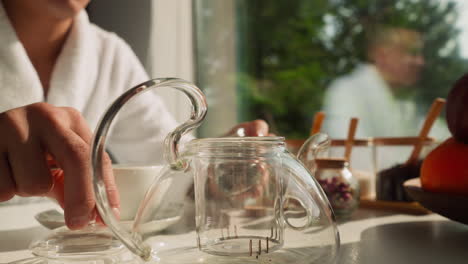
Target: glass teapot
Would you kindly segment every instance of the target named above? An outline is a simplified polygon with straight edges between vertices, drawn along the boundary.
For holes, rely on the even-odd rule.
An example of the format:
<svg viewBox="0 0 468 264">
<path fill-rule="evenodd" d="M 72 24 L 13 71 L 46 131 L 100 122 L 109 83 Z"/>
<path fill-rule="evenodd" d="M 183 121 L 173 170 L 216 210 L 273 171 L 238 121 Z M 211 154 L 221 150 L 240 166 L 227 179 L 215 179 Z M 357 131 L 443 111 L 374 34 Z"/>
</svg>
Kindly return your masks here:
<svg viewBox="0 0 468 264">
<path fill-rule="evenodd" d="M 180 138 L 186 133 L 200 125 L 208 111 L 204 94 L 194 85 L 180 79 L 154 79 L 132 88 L 116 100 L 106 112 L 96 130 L 92 150 L 94 185 L 98 210 L 104 222 L 123 243 L 143 261 L 157 263 L 333 263 L 337 257 L 339 246 L 339 237 L 332 210 L 326 196 L 308 169 L 297 159 L 287 151 L 282 137 L 231 137 L 195 139 L 185 144 L 184 150 L 179 152 Z M 165 158 L 168 164 L 155 178 L 140 205 L 131 230 L 126 229 L 115 217 L 108 201 L 104 179 L 108 172 L 104 161 L 106 136 L 117 113 L 133 97 L 151 89 L 158 89 L 164 87 L 174 88 L 185 93 L 192 105 L 191 118 L 176 129 L 165 138 Z M 165 186 L 181 179 L 193 179 L 193 200 L 195 211 L 195 229 L 171 233 L 155 231 L 153 223 L 163 212 L 167 200 L 171 199 Z"/>
</svg>

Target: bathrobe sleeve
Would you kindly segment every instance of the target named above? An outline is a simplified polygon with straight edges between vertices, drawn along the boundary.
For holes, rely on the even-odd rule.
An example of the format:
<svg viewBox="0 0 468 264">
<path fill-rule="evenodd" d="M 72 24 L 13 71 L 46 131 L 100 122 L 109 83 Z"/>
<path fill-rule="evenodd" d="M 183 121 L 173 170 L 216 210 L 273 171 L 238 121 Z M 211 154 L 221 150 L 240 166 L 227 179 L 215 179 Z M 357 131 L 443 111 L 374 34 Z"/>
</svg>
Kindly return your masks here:
<svg viewBox="0 0 468 264">
<path fill-rule="evenodd" d="M 164 142 L 164 138 L 178 125 L 173 116 L 168 111 L 163 101 L 156 90 L 140 94 L 126 104 L 116 118 L 111 129 L 109 138 L 107 142 L 109 150 L 118 163 L 133 163 L 156 164 L 163 164 Z M 115 97 L 120 95 L 126 90 L 150 79 L 136 56 L 127 44 L 119 39 L 115 40 L 120 42 L 115 54 L 113 70 L 110 74 L 121 80 L 122 84 L 116 84 L 123 87 Z"/>
</svg>

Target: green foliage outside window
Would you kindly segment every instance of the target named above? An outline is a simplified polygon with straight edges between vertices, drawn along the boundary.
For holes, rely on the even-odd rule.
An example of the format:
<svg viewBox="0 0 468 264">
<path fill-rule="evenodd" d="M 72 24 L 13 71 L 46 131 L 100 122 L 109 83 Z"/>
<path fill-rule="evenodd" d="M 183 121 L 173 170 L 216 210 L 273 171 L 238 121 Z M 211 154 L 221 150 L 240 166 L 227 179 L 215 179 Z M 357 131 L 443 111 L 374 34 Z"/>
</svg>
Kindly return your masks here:
<svg viewBox="0 0 468 264">
<path fill-rule="evenodd" d="M 330 81 L 350 71 L 358 64 L 366 60 L 365 30 L 370 25 L 379 24 L 414 29 L 424 34 L 425 47 L 423 51 L 426 63 L 420 82 L 401 96 L 412 96 L 424 110 L 435 97 L 445 97 L 453 81 L 466 71 L 467 61 L 461 57 L 456 39 L 459 33 L 454 24 L 458 15 L 455 4 L 432 0 L 404 0 L 388 1 L 366 0 L 254 0 L 238 0 L 237 4 L 238 30 L 238 84 L 241 121 L 262 118 L 267 120 L 275 133 L 292 138 L 303 138 L 308 136 L 313 114 L 321 109 L 324 92 Z"/>
</svg>

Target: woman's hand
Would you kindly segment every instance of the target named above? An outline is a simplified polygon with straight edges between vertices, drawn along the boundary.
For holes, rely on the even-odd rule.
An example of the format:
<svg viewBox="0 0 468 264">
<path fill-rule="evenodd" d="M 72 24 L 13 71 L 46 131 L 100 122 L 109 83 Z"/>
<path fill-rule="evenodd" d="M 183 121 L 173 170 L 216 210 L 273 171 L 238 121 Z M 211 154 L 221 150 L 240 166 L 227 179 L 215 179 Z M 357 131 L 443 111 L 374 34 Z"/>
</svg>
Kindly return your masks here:
<svg viewBox="0 0 468 264">
<path fill-rule="evenodd" d="M 89 221 L 95 218 L 95 204 L 91 173 L 90 146 L 92 138 L 92 134 L 84 119 L 77 110 L 66 107 L 57 107 L 44 103 L 36 103 L 4 112 L 0 114 L 0 201 L 10 200 L 14 195 L 25 196 L 47 196 L 55 198 L 64 209 L 67 226 L 72 229 L 78 229 L 87 225 Z M 106 177 L 106 184 L 112 207 L 118 208 L 119 204 L 118 194 L 113 177 Z M 106 159 L 106 167 L 112 176 L 110 159 Z"/>
<path fill-rule="evenodd" d="M 248 137 L 265 136 L 274 136 L 274 134 L 270 133 L 269 132 L 269 127 L 267 123 L 263 120 L 259 119 L 257 120 L 241 123 L 232 128 L 225 136 L 227 137 L 230 136 Z"/>
</svg>

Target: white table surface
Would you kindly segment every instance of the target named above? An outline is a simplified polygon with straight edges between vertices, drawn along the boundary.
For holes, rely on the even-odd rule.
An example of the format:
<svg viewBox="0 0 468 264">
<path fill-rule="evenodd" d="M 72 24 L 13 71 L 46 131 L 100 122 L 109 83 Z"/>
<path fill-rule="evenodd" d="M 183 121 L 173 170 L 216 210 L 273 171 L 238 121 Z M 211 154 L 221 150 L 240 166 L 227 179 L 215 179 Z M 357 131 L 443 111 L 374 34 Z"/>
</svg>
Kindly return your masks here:
<svg viewBox="0 0 468 264">
<path fill-rule="evenodd" d="M 46 235 L 50 230 L 42 226 L 35 220 L 34 216 L 40 212 L 52 209 L 61 209 L 58 205 L 50 201 L 46 201 L 38 203 L 17 205 L 5 205 L 0 206 L 0 263 L 4 263 L 30 257 L 32 256 L 28 250 L 27 250 L 30 243 L 34 240 Z"/>
<path fill-rule="evenodd" d="M 359 209 L 353 216 L 353 220 L 338 224 L 341 237 L 341 249 L 338 263 L 381 264 L 409 263 L 414 264 L 447 263 L 468 264 L 468 226 L 457 223 L 435 214 L 419 216 L 409 215 L 380 211 Z M 27 249 L 31 241 L 47 234 L 48 230 L 40 225 L 33 217 L 39 212 L 57 208 L 57 205 L 51 202 L 44 202 L 37 204 L 6 206 L 0 206 L 0 263 L 6 263 L 26 258 L 33 257 Z"/>
</svg>

